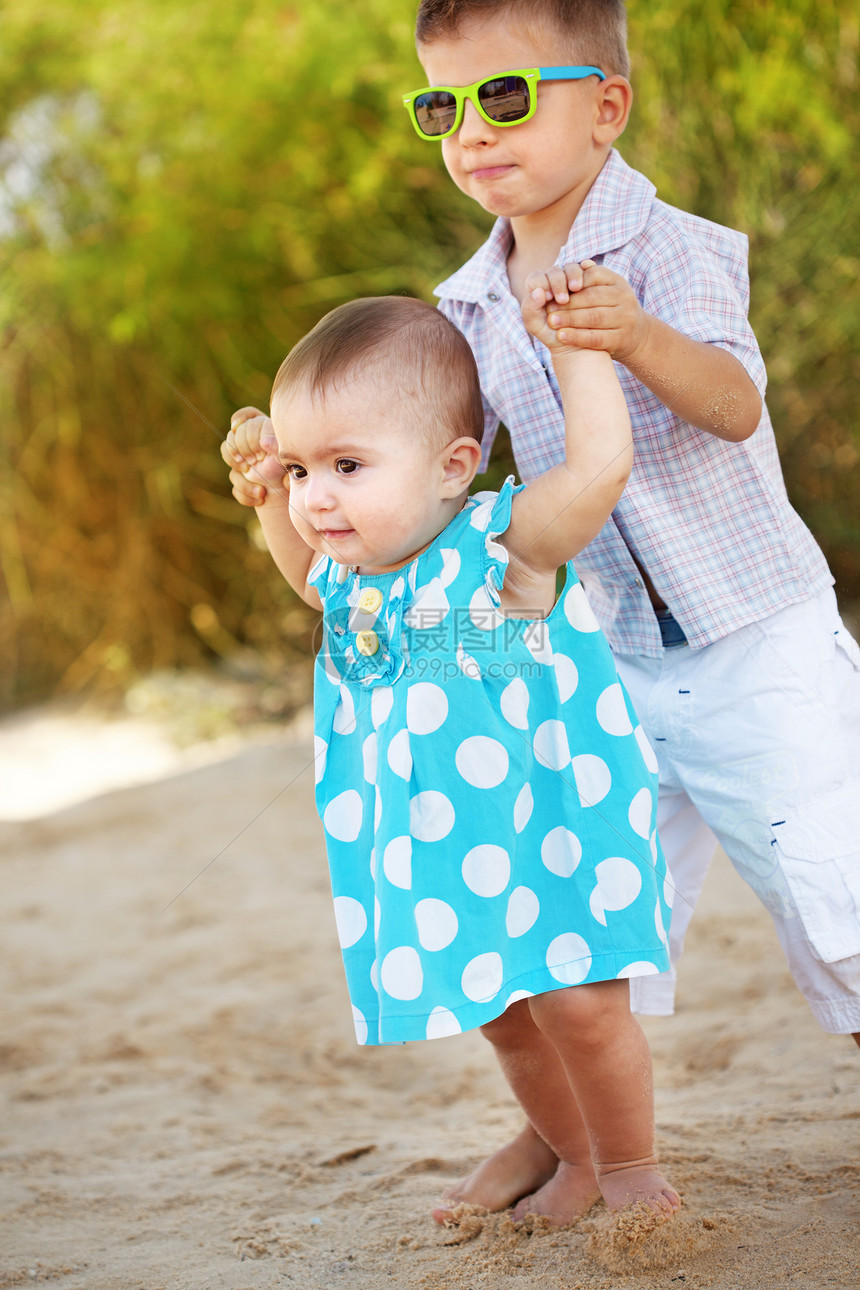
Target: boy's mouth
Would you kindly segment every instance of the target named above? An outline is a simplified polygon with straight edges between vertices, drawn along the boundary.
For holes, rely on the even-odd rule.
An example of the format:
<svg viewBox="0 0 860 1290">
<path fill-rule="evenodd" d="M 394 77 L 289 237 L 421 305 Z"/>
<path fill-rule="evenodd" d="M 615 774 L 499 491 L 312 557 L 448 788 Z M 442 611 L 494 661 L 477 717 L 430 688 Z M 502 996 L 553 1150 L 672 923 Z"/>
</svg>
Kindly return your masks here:
<svg viewBox="0 0 860 1290">
<path fill-rule="evenodd" d="M 502 176 L 508 173 L 514 169 L 514 165 L 508 164 L 506 165 L 499 165 L 474 169 L 470 173 L 471 179 L 481 180 L 494 179 Z"/>
</svg>

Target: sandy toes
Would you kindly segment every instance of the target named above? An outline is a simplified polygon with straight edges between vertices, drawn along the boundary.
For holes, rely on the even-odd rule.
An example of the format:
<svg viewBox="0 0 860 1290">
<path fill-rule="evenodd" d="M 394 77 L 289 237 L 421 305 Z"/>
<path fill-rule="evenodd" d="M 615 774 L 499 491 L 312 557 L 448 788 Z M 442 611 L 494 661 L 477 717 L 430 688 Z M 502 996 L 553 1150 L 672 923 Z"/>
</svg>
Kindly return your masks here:
<svg viewBox="0 0 860 1290">
<path fill-rule="evenodd" d="M 439 1206 L 431 1212 L 434 1219 L 439 1224 L 457 1222 L 453 1212 L 458 1205 L 464 1204 L 477 1206 L 492 1212 L 497 1212 L 508 1208 L 526 1195 L 536 1190 L 553 1177 L 558 1166 L 558 1160 L 555 1154 L 528 1124 L 517 1136 L 483 1162 L 470 1174 L 447 1189 Z"/>
<path fill-rule="evenodd" d="M 543 1217 L 554 1226 L 568 1225 L 581 1217 L 602 1197 L 591 1164 L 579 1165 L 559 1162 L 553 1176 L 538 1190 L 520 1200 L 513 1210 L 512 1217 L 513 1222 L 523 1221 L 527 1216 Z"/>
</svg>

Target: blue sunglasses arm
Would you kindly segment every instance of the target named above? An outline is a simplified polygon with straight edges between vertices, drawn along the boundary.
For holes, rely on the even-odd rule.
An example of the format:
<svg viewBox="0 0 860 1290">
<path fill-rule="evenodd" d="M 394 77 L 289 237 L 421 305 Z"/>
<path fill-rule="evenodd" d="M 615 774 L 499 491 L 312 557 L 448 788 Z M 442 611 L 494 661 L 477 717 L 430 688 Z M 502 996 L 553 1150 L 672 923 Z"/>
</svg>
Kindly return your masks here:
<svg viewBox="0 0 860 1290">
<path fill-rule="evenodd" d="M 538 69 L 542 80 L 553 80 L 582 79 L 592 75 L 598 76 L 600 80 L 606 79 L 605 73 L 600 69 L 593 66 L 567 66 L 565 67 L 542 67 Z"/>
</svg>

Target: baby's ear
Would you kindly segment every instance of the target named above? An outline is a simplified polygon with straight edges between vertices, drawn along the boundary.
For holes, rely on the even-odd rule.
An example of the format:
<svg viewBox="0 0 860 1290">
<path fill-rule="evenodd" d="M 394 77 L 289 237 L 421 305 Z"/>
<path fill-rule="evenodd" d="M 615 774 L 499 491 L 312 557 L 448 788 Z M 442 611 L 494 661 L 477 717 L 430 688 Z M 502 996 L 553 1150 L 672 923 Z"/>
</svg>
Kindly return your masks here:
<svg viewBox="0 0 860 1290">
<path fill-rule="evenodd" d="M 446 498 L 455 497 L 469 487 L 477 472 L 480 463 L 481 453 L 480 443 L 470 436 L 463 436 L 454 440 L 444 448 L 441 461 L 442 469 L 442 496 Z"/>
</svg>

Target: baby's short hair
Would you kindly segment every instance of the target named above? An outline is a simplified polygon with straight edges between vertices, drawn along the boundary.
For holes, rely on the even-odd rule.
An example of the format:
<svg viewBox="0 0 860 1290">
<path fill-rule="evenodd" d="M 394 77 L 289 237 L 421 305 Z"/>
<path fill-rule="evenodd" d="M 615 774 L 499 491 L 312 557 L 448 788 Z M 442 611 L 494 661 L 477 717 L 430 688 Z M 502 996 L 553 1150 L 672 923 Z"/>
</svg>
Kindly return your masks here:
<svg viewBox="0 0 860 1290">
<path fill-rule="evenodd" d="M 525 32 L 548 31 L 559 38 L 559 62 L 565 59 L 599 67 L 608 75 L 630 76 L 630 65 L 627 47 L 627 26 L 624 0 L 420 0 L 416 25 L 416 41 L 419 47 L 456 35 L 462 23 L 472 19 L 515 21 Z"/>
<path fill-rule="evenodd" d="M 291 387 L 304 386 L 314 396 L 325 399 L 325 392 L 365 375 L 378 384 L 390 383 L 399 394 L 421 401 L 423 413 L 415 430 L 428 426 L 428 432 L 470 436 L 481 442 L 484 426 L 484 413 L 477 365 L 466 338 L 439 310 L 420 300 L 400 295 L 354 300 L 331 311 L 295 345 L 280 366 L 273 385 L 272 398 Z"/>
</svg>

